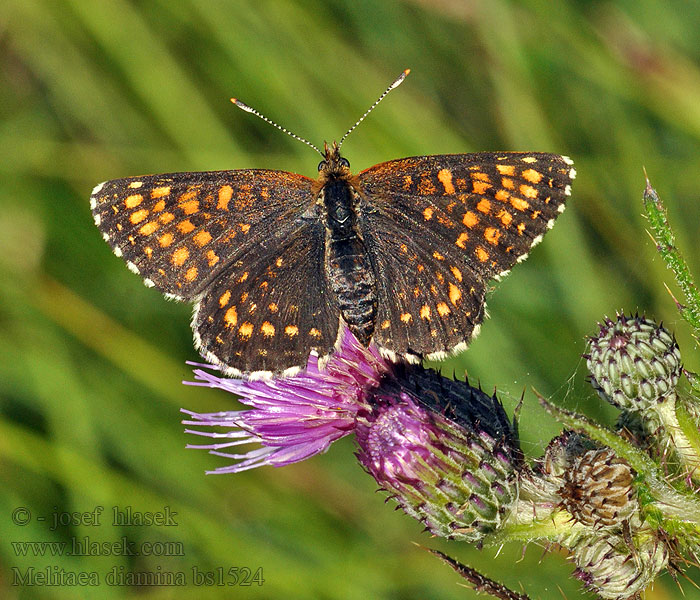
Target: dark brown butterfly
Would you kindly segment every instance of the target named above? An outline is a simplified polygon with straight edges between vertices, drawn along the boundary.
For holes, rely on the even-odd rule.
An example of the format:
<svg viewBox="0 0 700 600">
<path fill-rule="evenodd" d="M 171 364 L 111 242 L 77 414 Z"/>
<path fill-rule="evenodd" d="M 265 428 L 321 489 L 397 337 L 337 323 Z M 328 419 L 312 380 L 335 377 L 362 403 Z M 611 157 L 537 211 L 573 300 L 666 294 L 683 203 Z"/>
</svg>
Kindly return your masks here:
<svg viewBox="0 0 700 600">
<path fill-rule="evenodd" d="M 354 175 L 340 152 L 340 144 L 325 145 L 317 180 L 284 171 L 246 170 L 177 173 L 126 178 L 101 183 L 93 191 L 90 202 L 95 221 L 108 243 L 146 283 L 174 299 L 196 302 L 192 323 L 196 345 L 204 357 L 234 375 L 288 374 L 304 366 L 312 350 L 322 358 L 332 353 L 342 327 L 346 324 L 362 345 L 373 340 L 386 357 L 413 360 L 441 358 L 465 348 L 483 320 L 487 281 L 503 275 L 517 262 L 522 261 L 563 210 L 575 173 L 570 159 L 555 154 L 498 152 L 411 157 L 382 163 Z M 405 78 L 406 70 L 372 107 Z M 262 116 L 236 99 L 237 106 Z"/>
</svg>

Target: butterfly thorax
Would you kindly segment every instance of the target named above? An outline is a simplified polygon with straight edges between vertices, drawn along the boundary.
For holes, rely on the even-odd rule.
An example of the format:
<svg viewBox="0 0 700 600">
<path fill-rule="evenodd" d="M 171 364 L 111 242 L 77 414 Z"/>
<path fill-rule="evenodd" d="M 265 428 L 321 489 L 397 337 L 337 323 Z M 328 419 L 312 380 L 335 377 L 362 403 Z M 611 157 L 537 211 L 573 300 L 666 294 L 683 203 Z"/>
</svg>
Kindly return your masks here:
<svg viewBox="0 0 700 600">
<path fill-rule="evenodd" d="M 334 295 L 343 318 L 360 343 L 368 345 L 374 331 L 377 302 L 375 277 L 358 221 L 360 195 L 353 185 L 348 161 L 340 156 L 335 142 L 331 147 L 325 145 L 325 158 L 319 166 L 319 185 L 318 203 L 325 230 L 325 273 L 329 287 Z"/>
</svg>

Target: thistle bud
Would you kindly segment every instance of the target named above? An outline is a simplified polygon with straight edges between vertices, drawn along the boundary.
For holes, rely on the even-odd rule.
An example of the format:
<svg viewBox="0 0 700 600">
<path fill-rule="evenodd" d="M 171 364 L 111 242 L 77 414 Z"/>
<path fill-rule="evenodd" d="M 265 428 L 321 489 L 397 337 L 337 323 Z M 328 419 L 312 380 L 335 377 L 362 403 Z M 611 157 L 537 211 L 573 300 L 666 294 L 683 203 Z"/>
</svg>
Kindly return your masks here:
<svg viewBox="0 0 700 600">
<path fill-rule="evenodd" d="M 668 564 L 669 556 L 668 549 L 664 543 L 654 538 L 647 538 L 644 542 L 636 544 L 634 548 L 630 548 L 625 540 L 618 536 L 602 536 L 589 535 L 579 537 L 572 549 L 574 561 L 577 567 L 573 575 L 581 580 L 587 588 L 607 600 L 628 600 L 645 589 Z"/>
<path fill-rule="evenodd" d="M 580 524 L 597 528 L 614 527 L 629 519 L 638 512 L 638 504 L 636 498 L 636 491 L 633 485 L 635 473 L 627 461 L 617 455 L 609 448 L 600 448 L 585 452 L 574 460 L 571 466 L 564 474 L 564 484 L 559 492 L 562 499 L 561 504 Z"/>
<path fill-rule="evenodd" d="M 586 357 L 592 385 L 605 400 L 622 409 L 633 410 L 645 410 L 662 402 L 674 391 L 681 373 L 681 356 L 675 339 L 666 329 L 643 317 L 618 315 L 616 322 L 608 318 L 600 326 L 599 336 L 590 339 L 590 354 Z"/>
<path fill-rule="evenodd" d="M 474 542 L 497 530 L 507 518 L 518 495 L 517 467 L 520 463 L 520 452 L 516 435 L 499 400 L 461 381 L 450 380 L 433 371 L 410 365 L 394 365 L 392 375 L 370 393 L 366 409 L 359 411 L 356 424 L 356 438 L 359 446 L 358 459 L 383 489 L 390 492 L 406 513 L 422 522 L 429 531 L 438 536 Z"/>
</svg>

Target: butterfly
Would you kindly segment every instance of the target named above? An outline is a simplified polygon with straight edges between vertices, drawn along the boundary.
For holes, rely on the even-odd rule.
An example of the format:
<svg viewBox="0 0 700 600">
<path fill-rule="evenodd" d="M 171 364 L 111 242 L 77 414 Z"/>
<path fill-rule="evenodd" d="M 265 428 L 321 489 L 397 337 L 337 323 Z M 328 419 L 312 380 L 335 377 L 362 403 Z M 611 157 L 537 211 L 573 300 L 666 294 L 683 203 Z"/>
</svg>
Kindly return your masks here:
<svg viewBox="0 0 700 600">
<path fill-rule="evenodd" d="M 393 360 L 440 359 L 464 349 L 483 321 L 488 281 L 505 275 L 514 264 L 524 260 L 565 207 L 575 173 L 570 158 L 550 153 L 488 152 L 411 157 L 381 163 L 354 175 L 339 149 L 343 141 L 381 99 L 407 76 L 406 70 L 337 144 L 325 144 L 316 180 L 289 172 L 259 169 L 176 173 L 116 179 L 97 185 L 90 196 L 93 220 L 110 246 L 143 281 L 171 298 L 195 303 L 192 322 L 195 344 L 204 357 L 228 374 L 257 377 L 291 374 L 304 367 L 312 351 L 322 358 L 331 355 L 345 326 L 365 346 L 374 341 L 382 355 Z M 269 120 L 235 98 L 237 106 Z"/>
</svg>

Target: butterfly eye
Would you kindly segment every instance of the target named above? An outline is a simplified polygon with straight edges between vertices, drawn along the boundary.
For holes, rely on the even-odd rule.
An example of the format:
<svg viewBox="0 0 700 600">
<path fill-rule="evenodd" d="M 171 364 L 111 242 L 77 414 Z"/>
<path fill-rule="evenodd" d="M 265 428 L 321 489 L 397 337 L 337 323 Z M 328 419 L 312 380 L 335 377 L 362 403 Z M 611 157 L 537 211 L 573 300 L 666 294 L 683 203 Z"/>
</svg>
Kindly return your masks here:
<svg viewBox="0 0 700 600">
<path fill-rule="evenodd" d="M 350 167 L 350 164 L 348 160 L 342 157 L 339 160 L 339 162 L 340 166 L 348 168 Z"/>
<path fill-rule="evenodd" d="M 327 166 L 327 162 L 326 160 L 322 160 L 318 165 L 318 170 L 319 172 L 326 168 Z"/>
</svg>

